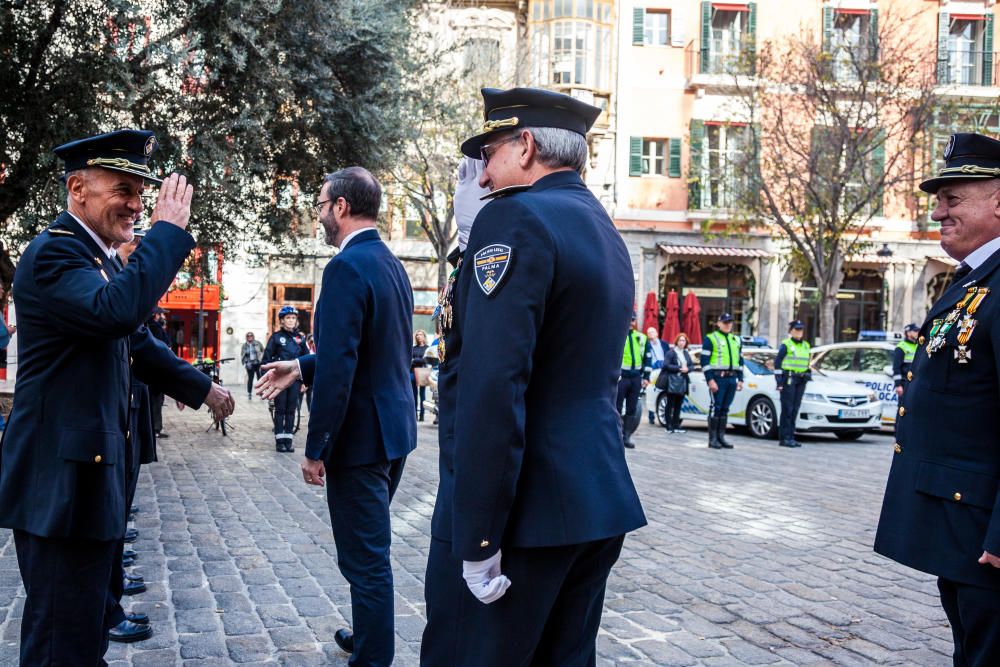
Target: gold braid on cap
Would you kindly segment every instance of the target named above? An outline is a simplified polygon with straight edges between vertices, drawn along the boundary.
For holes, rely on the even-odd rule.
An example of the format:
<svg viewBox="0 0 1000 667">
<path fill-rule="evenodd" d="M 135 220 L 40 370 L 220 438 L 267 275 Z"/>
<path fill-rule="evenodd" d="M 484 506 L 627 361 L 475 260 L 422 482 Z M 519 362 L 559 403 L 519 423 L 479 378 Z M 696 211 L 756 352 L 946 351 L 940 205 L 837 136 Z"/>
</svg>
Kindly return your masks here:
<svg viewBox="0 0 1000 667">
<path fill-rule="evenodd" d="M 519 118 L 516 116 L 503 120 L 486 121 L 481 129 L 483 133 L 489 132 L 506 127 L 516 127 L 519 122 Z"/>
<path fill-rule="evenodd" d="M 1000 168 L 988 168 L 975 165 L 964 165 L 960 167 L 945 168 L 941 169 L 939 175 L 943 176 L 947 174 L 986 175 L 1000 178 Z"/>
<path fill-rule="evenodd" d="M 94 158 L 87 161 L 87 166 L 96 166 L 109 167 L 121 169 L 128 169 L 138 171 L 147 174 L 151 173 L 147 165 L 140 164 L 132 162 L 124 158 Z"/>
</svg>

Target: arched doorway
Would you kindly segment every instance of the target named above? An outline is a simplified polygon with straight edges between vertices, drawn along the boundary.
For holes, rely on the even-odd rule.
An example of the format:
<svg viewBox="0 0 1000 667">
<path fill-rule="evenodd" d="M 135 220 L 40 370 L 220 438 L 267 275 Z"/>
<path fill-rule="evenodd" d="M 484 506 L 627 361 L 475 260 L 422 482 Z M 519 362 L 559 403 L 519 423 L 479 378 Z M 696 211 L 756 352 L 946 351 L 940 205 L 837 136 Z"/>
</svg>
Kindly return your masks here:
<svg viewBox="0 0 1000 667">
<path fill-rule="evenodd" d="M 731 313 L 735 319 L 734 332 L 743 335 L 752 335 L 756 315 L 755 298 L 756 279 L 749 266 L 744 264 L 675 260 L 667 263 L 659 273 L 659 306 L 664 307 L 666 295 L 672 290 L 678 293 L 681 302 L 690 291 L 696 294 L 701 307 L 700 322 L 703 335 L 714 330 L 714 325 L 720 315 L 725 312 Z"/>
</svg>

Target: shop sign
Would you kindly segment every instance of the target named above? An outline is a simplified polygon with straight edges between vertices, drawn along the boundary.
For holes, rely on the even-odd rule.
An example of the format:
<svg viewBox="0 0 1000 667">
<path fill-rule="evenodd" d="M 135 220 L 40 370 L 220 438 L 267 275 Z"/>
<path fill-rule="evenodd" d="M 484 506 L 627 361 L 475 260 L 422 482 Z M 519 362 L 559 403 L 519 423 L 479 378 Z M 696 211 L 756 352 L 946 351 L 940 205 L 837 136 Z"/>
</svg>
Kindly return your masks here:
<svg viewBox="0 0 1000 667">
<path fill-rule="evenodd" d="M 725 288 L 699 287 L 689 287 L 685 289 L 685 293 L 693 293 L 700 298 L 728 298 L 728 290 Z"/>
</svg>

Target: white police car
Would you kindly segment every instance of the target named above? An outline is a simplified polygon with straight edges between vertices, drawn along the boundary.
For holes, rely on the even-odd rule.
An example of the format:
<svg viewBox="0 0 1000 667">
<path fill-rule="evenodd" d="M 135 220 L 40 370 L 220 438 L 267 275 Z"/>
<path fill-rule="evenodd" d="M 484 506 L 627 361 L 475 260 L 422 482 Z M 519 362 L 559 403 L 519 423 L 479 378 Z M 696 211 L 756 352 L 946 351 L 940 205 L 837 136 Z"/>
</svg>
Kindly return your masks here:
<svg viewBox="0 0 1000 667">
<path fill-rule="evenodd" d="M 842 440 L 856 440 L 866 432 L 879 429 L 882 407 L 874 392 L 854 384 L 838 381 L 815 373 L 807 386 L 796 422 L 796 432 L 831 432 Z M 751 435 L 758 438 L 776 438 L 780 411 L 780 396 L 777 390 L 773 370 L 773 361 L 778 351 L 771 349 L 744 349 L 744 386 L 742 391 L 736 392 L 729 414 L 731 425 L 745 425 Z M 690 391 L 682 407 L 682 418 L 697 421 L 706 421 L 711 402 L 710 395 L 703 373 L 698 369 L 691 373 Z M 660 424 L 664 423 L 666 395 L 662 393 L 657 402 L 657 414 Z M 699 359 L 700 352 L 692 349 L 692 358 Z"/>
<path fill-rule="evenodd" d="M 835 380 L 860 384 L 875 392 L 877 399 L 882 402 L 882 425 L 886 427 L 894 427 L 898 405 L 898 398 L 895 391 L 892 375 L 892 360 L 896 343 L 880 341 L 861 341 L 830 344 L 813 348 L 811 366 L 818 373 Z"/>
</svg>

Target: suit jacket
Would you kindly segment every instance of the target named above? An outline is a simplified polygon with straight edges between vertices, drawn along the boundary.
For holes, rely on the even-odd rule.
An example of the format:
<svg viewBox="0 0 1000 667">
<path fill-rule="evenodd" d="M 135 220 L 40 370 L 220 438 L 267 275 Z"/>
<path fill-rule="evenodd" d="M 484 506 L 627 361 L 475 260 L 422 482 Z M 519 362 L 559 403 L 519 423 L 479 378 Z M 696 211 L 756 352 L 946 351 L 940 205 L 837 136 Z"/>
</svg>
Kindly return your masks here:
<svg viewBox="0 0 1000 667">
<path fill-rule="evenodd" d="M 453 437 L 442 436 L 442 476 L 432 529 L 440 539 L 451 539 L 456 558 L 478 561 L 492 556 L 501 546 L 536 547 L 576 544 L 621 535 L 646 523 L 621 447 L 621 423 L 615 405 L 624 342 L 632 311 L 635 290 L 631 263 L 622 239 L 602 207 L 575 172 L 563 171 L 544 176 L 524 191 L 493 199 L 477 216 L 459 278 L 461 298 L 455 317 L 460 323 L 461 345 L 448 340 L 445 365 L 457 364 L 441 391 L 454 391 L 453 416 L 440 427 L 453 430 Z M 587 335 L 567 336 L 567 332 L 583 332 Z"/>
<path fill-rule="evenodd" d="M 1000 252 L 995 253 L 959 283 L 949 287 L 931 309 L 919 332 L 918 347 L 911 367 L 912 379 L 900 402 L 896 428 L 896 444 L 874 546 L 877 552 L 905 565 L 958 582 L 1000 590 L 1000 570 L 976 563 L 984 550 L 1000 556 L 1000 411 L 996 410 L 1000 391 Z M 959 325 L 973 306 L 966 304 L 954 326 L 946 333 L 943 346 L 930 354 L 928 350 L 935 324 L 946 317 L 977 288 L 990 289 L 969 317 L 976 322 L 964 349 L 972 354 L 962 363 L 959 336 L 963 333 Z"/>
<path fill-rule="evenodd" d="M 194 243 L 189 233 L 168 223 L 155 224 L 124 270 L 106 255 L 72 217 L 65 213 L 27 246 L 15 274 L 19 326 L 18 351 L 20 365 L 11 416 L 0 447 L 0 525 L 47 537 L 74 537 L 101 540 L 121 539 L 125 529 L 125 445 L 133 437 L 129 425 L 130 371 L 146 383 L 169 368 L 184 376 L 173 353 L 140 327 L 167 288 Z M 178 374 L 168 373 L 167 392 L 197 408 L 207 392 L 207 385 L 175 383 Z"/>
<path fill-rule="evenodd" d="M 390 461 L 406 456 L 416 447 L 415 405 L 410 380 L 413 299 L 411 287 L 403 266 L 382 241 L 374 229 L 357 235 L 332 259 L 324 270 L 322 288 L 316 309 L 314 335 L 317 352 L 300 358 L 303 379 L 313 390 L 305 453 L 308 458 L 343 467 Z"/>
</svg>

